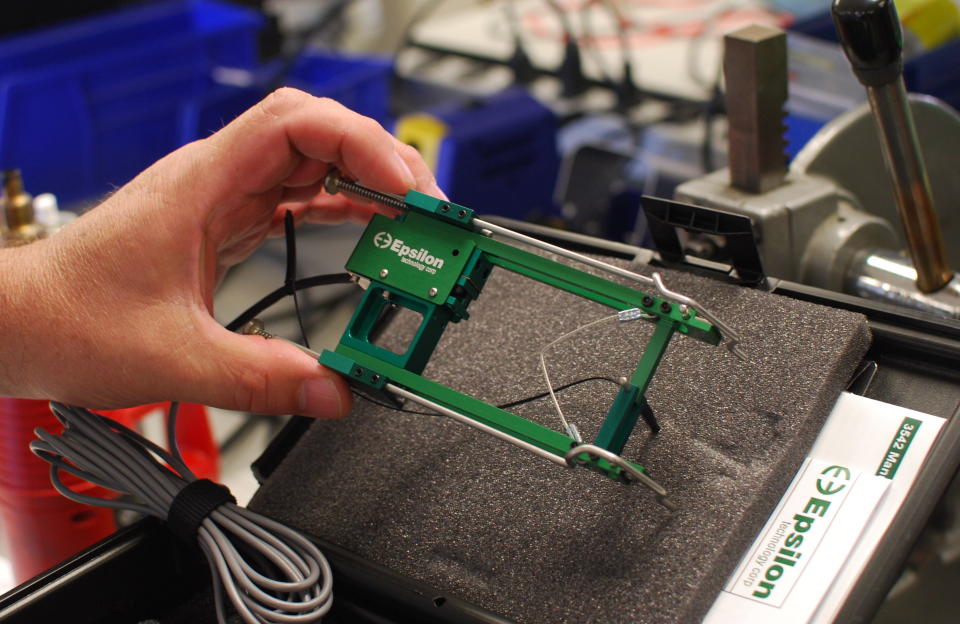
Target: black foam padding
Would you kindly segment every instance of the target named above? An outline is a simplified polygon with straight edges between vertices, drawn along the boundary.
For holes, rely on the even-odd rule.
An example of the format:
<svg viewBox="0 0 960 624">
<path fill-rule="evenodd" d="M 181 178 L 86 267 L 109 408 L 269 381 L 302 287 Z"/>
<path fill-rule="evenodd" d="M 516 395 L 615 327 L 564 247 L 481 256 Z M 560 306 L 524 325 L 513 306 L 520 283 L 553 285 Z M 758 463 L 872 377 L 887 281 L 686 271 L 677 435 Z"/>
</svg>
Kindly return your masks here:
<svg viewBox="0 0 960 624">
<path fill-rule="evenodd" d="M 644 487 L 622 485 L 585 469 L 566 469 L 455 422 L 438 417 L 403 414 L 358 401 L 349 418 L 316 422 L 254 497 L 251 508 L 343 546 L 379 564 L 519 622 L 691 622 L 700 620 L 792 477 L 839 394 L 870 343 L 869 331 L 863 316 L 665 270 L 666 285 L 698 299 L 739 330 L 750 364 L 739 361 L 728 350 L 676 335 L 647 394 L 664 430 L 654 438 L 640 421 L 623 455 L 646 466 L 680 508 L 671 514 Z M 609 309 L 498 269 L 473 307 L 470 321 L 450 326 L 424 375 L 495 404 L 545 391 L 538 365 L 537 350 L 567 331 L 611 313 Z M 570 338 L 548 353 L 554 386 L 589 376 L 629 376 L 653 327 L 649 322 L 611 322 Z M 591 441 L 616 393 L 614 384 L 590 381 L 560 394 L 565 413 Z M 560 430 L 559 421 L 548 400 L 542 400 L 515 409 L 521 415 Z M 393 341 L 411 326 L 401 322 L 386 333 Z"/>
</svg>

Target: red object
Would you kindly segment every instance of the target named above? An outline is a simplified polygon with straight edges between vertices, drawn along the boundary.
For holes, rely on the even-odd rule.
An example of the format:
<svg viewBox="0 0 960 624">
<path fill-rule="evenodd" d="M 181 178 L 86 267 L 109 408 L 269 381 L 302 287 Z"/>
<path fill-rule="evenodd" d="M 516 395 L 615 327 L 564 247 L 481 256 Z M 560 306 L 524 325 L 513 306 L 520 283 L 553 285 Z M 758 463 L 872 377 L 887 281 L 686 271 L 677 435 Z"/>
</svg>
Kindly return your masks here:
<svg viewBox="0 0 960 624">
<path fill-rule="evenodd" d="M 61 496 L 50 483 L 50 465 L 29 451 L 29 443 L 36 438 L 33 432 L 37 426 L 58 434 L 63 429 L 50 410 L 47 401 L 0 397 L 0 511 L 7 547 L 17 582 L 23 582 L 111 534 L 116 528 L 113 510 L 81 504 Z M 201 478 L 217 479 L 219 456 L 203 406 L 184 404 L 180 409 L 177 426 L 178 441 L 186 463 Z M 167 410 L 170 404 L 155 404 L 112 411 L 103 413 L 132 428 L 147 415 L 157 409 Z M 108 496 L 112 493 L 61 471 L 61 480 L 74 491 L 98 497 Z"/>
<path fill-rule="evenodd" d="M 206 478 L 216 481 L 219 477 L 219 452 L 208 422 L 206 407 L 197 404 L 181 403 L 177 419 L 177 442 L 183 458 L 188 467 L 200 478 Z M 170 403 L 156 403 L 129 408 L 98 412 L 134 429 L 141 420 L 155 411 L 162 410 L 165 422 Z"/>
<path fill-rule="evenodd" d="M 0 398 L 0 512 L 8 552 L 17 582 L 26 580 L 112 533 L 116 527 L 112 510 L 84 505 L 64 498 L 50 484 L 50 466 L 30 451 L 28 445 L 35 437 L 33 431 L 37 426 L 57 433 L 63 429 L 51 412 L 47 401 L 23 399 Z M 61 473 L 63 482 L 76 492 L 104 497 L 104 490 L 70 475 Z"/>
</svg>

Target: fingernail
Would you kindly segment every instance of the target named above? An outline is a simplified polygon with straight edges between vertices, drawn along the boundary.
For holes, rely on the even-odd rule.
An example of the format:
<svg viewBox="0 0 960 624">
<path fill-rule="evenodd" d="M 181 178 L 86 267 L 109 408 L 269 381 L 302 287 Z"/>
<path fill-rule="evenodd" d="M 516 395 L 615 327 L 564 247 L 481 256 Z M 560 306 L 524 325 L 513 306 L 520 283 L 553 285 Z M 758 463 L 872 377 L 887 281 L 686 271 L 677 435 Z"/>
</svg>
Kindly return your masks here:
<svg viewBox="0 0 960 624">
<path fill-rule="evenodd" d="M 338 386 L 329 376 L 305 380 L 301 385 L 299 395 L 299 408 L 302 415 L 320 418 L 338 418 L 341 414 L 341 398 Z"/>
<path fill-rule="evenodd" d="M 416 188 L 416 179 L 408 165 L 397 152 L 394 152 L 394 156 L 401 170 L 405 186 L 409 189 Z"/>
</svg>

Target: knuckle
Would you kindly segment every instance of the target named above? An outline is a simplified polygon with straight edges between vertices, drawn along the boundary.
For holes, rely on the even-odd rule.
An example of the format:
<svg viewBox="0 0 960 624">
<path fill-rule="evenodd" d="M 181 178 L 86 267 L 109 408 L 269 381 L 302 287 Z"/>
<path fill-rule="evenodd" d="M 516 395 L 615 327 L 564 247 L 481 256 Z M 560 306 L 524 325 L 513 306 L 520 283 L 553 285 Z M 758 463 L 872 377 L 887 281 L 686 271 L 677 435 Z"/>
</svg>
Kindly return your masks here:
<svg viewBox="0 0 960 624">
<path fill-rule="evenodd" d="M 342 119 L 344 115 L 354 114 L 351 111 L 339 102 L 328 97 L 321 97 L 309 96 L 313 99 L 311 106 L 314 107 L 315 115 L 319 118 L 338 119 Z"/>
<path fill-rule="evenodd" d="M 358 114 L 358 122 L 363 128 L 365 130 L 371 133 L 383 134 L 384 136 L 388 136 L 386 132 L 379 122 L 369 117 L 363 116 Z"/>
<path fill-rule="evenodd" d="M 414 147 L 406 143 L 398 142 L 397 145 L 397 153 L 406 160 L 414 160 L 420 158 L 420 152 Z"/>
<path fill-rule="evenodd" d="M 299 104 L 303 104 L 304 100 L 310 97 L 308 94 L 291 87 L 280 87 L 265 97 L 259 104 L 260 110 L 271 117 L 279 117 L 285 112 Z"/>
</svg>

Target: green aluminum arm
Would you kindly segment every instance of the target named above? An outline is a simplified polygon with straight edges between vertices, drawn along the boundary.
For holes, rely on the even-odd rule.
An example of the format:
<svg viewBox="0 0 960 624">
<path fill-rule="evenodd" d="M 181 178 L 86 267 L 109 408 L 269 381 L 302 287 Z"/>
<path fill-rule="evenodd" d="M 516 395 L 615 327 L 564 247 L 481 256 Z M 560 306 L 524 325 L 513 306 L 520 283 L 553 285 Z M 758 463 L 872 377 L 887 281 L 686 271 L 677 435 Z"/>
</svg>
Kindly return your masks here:
<svg viewBox="0 0 960 624">
<path fill-rule="evenodd" d="M 335 353 L 324 351 L 319 361 L 353 379 L 377 380 L 370 385 L 382 388 L 392 383 L 461 414 L 545 451 L 557 457 L 560 463 L 568 463 L 565 459 L 570 450 L 580 444 L 573 438 L 529 420 L 384 361 L 368 354 L 341 344 L 337 346 Z M 578 458 L 582 464 L 615 479 L 626 479 L 623 469 L 603 459 L 584 453 Z M 640 473 L 646 470 L 638 464 L 630 463 Z"/>
<path fill-rule="evenodd" d="M 370 283 L 335 351 L 324 351 L 319 362 L 346 375 L 355 385 L 391 400 L 399 393 L 564 465 L 582 464 L 617 480 L 640 480 L 664 497 L 665 490 L 647 477 L 644 468 L 619 456 L 640 414 L 657 430 L 656 422 L 644 395 L 675 331 L 716 346 L 722 339 L 716 325 L 699 316 L 696 307 L 652 295 L 490 238 L 489 232 L 477 231 L 472 209 L 411 190 L 404 198 L 380 194 L 340 178 L 327 189 L 344 190 L 377 200 L 379 194 L 387 205 L 404 208 L 395 220 L 375 214 L 347 263 L 347 269 Z M 422 372 L 448 323 L 468 319 L 467 305 L 479 296 L 493 267 L 499 267 L 617 310 L 623 320 L 645 319 L 655 321 L 655 329 L 631 377 L 623 384 L 592 446 L 583 444 L 579 440 L 422 377 Z M 376 326 L 389 305 L 399 305 L 419 313 L 423 319 L 405 352 L 395 353 L 373 343 Z M 643 280 L 613 266 L 600 267 Z M 580 256 L 581 261 L 596 262 Z"/>
</svg>

